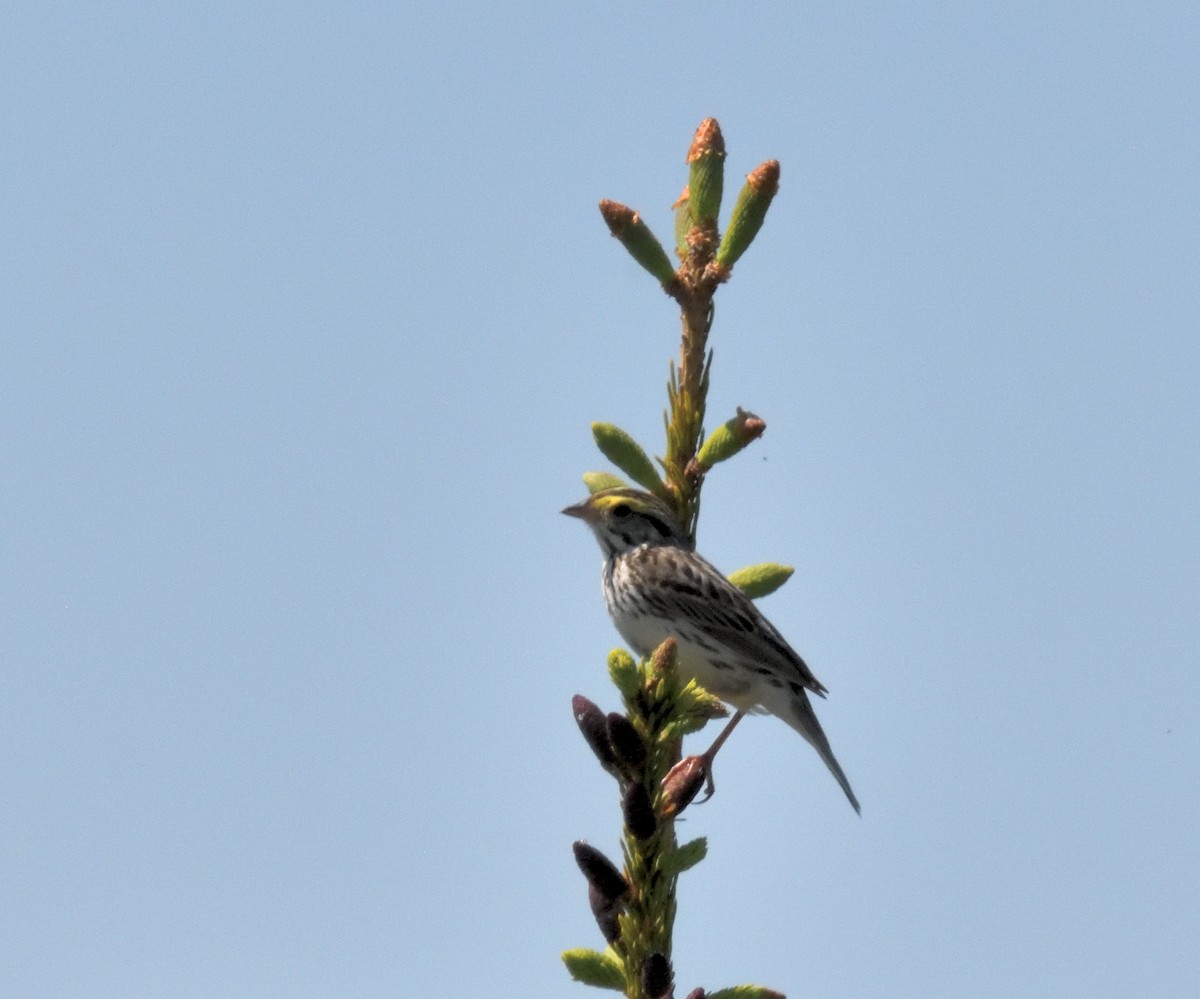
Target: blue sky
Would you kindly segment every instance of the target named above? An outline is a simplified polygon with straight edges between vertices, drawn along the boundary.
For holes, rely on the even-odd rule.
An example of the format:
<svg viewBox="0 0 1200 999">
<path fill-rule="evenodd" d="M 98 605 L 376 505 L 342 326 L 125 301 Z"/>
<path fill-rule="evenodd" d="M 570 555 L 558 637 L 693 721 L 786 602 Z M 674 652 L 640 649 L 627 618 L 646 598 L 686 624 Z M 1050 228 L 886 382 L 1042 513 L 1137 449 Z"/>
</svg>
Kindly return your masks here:
<svg viewBox="0 0 1200 999">
<path fill-rule="evenodd" d="M 729 188 L 763 159 L 781 160 L 782 186 L 762 234 L 717 299 L 711 423 L 746 406 L 768 421 L 767 436 L 708 481 L 699 546 L 723 570 L 775 558 L 798 571 L 763 607 L 832 691 L 819 714 L 864 806 L 860 821 L 810 749 L 778 720 L 751 719 L 723 751 L 714 801 L 687 814 L 687 834 L 709 836 L 709 860 L 683 878 L 675 957 L 681 991 L 756 980 L 800 997 L 1190 997 L 1200 976 L 1200 743 L 1198 453 L 1200 358 L 1200 13 L 1193 4 L 397 5 L 12 4 L 0 18 L 3 496 L 0 656 L 0 994 L 29 997 L 585 996 L 558 962 L 563 948 L 600 945 L 569 845 L 581 837 L 616 855 L 617 797 L 573 728 L 573 693 L 616 707 L 603 662 L 618 640 L 602 609 L 595 542 L 557 510 L 583 496 L 579 473 L 600 466 L 588 422 L 613 420 L 660 452 L 664 376 L 678 333 L 672 305 L 607 235 L 595 206 L 604 196 L 632 204 L 667 239 L 692 129 L 713 114 L 727 135 Z"/>
</svg>

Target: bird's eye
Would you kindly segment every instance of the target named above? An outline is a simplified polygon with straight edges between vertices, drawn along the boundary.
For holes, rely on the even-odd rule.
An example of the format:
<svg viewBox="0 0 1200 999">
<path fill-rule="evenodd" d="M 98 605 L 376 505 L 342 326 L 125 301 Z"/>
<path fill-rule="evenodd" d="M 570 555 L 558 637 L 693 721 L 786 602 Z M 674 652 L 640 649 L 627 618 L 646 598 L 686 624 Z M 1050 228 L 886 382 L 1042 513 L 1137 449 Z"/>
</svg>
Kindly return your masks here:
<svg viewBox="0 0 1200 999">
<path fill-rule="evenodd" d="M 617 518 L 623 518 L 629 515 L 630 511 L 629 505 L 625 503 L 617 503 L 612 509 L 613 516 Z"/>
</svg>

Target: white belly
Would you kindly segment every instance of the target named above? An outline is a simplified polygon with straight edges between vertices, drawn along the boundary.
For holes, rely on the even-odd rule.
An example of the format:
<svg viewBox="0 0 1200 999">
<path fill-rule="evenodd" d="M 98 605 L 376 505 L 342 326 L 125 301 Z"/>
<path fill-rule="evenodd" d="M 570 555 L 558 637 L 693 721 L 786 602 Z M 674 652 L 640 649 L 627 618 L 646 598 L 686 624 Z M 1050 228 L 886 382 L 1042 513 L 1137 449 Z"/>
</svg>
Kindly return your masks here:
<svg viewBox="0 0 1200 999">
<path fill-rule="evenodd" d="M 677 643 L 677 664 L 681 676 L 686 679 L 694 679 L 700 686 L 739 709 L 746 711 L 762 710 L 757 676 L 743 668 L 723 668 L 714 663 L 727 661 L 733 666 L 734 656 L 705 648 L 674 631 L 663 621 L 650 617 L 640 617 L 632 620 L 614 621 L 621 636 L 639 656 L 650 655 L 666 638 L 674 638 Z"/>
</svg>

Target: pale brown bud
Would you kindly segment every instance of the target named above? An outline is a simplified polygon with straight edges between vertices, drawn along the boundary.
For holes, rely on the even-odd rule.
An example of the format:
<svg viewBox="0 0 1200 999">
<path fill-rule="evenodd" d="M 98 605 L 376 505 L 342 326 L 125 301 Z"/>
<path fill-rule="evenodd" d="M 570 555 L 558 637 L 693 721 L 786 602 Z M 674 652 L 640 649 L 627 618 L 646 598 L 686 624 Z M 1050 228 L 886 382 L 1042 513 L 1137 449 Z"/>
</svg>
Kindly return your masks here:
<svg viewBox="0 0 1200 999">
<path fill-rule="evenodd" d="M 695 797 L 705 782 L 708 772 L 707 760 L 700 756 L 689 756 L 682 760 L 672 768 L 662 782 L 663 798 L 662 813 L 664 817 L 673 818 L 685 809 Z"/>
</svg>

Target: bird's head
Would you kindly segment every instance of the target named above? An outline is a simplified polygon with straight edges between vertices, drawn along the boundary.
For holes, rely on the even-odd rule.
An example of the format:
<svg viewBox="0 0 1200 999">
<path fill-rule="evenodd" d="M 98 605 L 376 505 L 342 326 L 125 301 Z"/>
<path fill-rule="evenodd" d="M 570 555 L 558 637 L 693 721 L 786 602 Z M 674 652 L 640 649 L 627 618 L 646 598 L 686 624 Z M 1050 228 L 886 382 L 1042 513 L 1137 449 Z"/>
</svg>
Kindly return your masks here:
<svg viewBox="0 0 1200 999">
<path fill-rule="evenodd" d="M 690 549 L 690 542 L 671 509 L 665 502 L 649 493 L 630 488 L 621 487 L 603 490 L 595 493 L 582 502 L 564 509 L 563 513 L 583 520 L 593 531 L 602 549 L 609 556 L 623 553 L 644 544 L 668 546 Z"/>
</svg>

